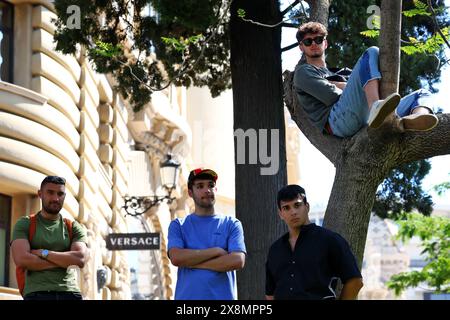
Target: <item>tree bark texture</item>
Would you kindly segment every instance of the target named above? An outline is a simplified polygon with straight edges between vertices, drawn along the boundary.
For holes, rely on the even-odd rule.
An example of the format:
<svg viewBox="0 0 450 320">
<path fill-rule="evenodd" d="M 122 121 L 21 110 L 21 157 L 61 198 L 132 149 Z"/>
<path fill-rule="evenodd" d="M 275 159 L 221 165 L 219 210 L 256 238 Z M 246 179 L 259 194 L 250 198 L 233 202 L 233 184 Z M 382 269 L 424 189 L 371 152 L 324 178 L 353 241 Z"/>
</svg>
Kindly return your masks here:
<svg viewBox="0 0 450 320">
<path fill-rule="evenodd" d="M 327 28 L 328 24 L 328 18 L 329 8 L 331 0 L 306 0 L 306 1 L 310 7 L 310 11 L 311 13 L 310 17 L 310 21 L 314 21 L 319 22 L 326 26 Z"/>
<path fill-rule="evenodd" d="M 265 294 L 265 262 L 270 245 L 287 230 L 277 213 L 276 192 L 287 183 L 285 136 L 283 101 L 283 89 L 281 73 L 281 27 L 270 28 L 243 21 L 236 14 L 237 10 L 242 8 L 247 13 L 245 17 L 261 23 L 274 24 L 281 20 L 278 0 L 234 0 L 231 7 L 230 36 L 234 115 L 234 129 L 252 130 L 267 129 L 267 145 L 270 146 L 270 134 L 273 129 L 278 130 L 279 136 L 278 147 L 270 153 L 279 155 L 279 169 L 275 175 L 262 175 L 260 169 L 268 166 L 261 163 L 259 158 L 257 164 L 249 164 L 248 152 L 249 148 L 247 143 L 247 164 L 238 164 L 235 158 L 235 181 L 236 217 L 243 223 L 247 253 L 245 268 L 237 273 L 238 281 L 238 299 L 263 299 Z M 235 157 L 237 156 L 237 139 L 235 139 Z M 262 141 L 258 140 L 258 152 Z"/>
<path fill-rule="evenodd" d="M 400 69 L 400 47 L 401 25 L 401 18 L 402 0 L 381 0 L 381 27 L 379 40 L 380 56 L 384 58 L 380 60 L 380 70 L 383 77 L 380 87 L 380 96 L 383 98 L 394 92 L 398 92 Z"/>
</svg>

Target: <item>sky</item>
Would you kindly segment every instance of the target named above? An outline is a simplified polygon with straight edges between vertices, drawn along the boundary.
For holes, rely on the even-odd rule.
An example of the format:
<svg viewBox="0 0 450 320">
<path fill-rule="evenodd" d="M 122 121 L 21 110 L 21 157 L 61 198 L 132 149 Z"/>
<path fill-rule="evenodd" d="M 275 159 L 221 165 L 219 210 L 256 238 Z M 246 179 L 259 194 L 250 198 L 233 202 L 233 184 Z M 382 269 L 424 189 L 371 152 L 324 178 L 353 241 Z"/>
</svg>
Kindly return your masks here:
<svg viewBox="0 0 450 320">
<path fill-rule="evenodd" d="M 331 162 L 316 149 L 300 131 L 301 138 L 300 143 L 299 166 L 300 164 L 300 182 L 307 192 L 308 198 L 313 212 L 325 210 L 332 187 L 335 174 L 335 169 Z M 446 181 L 450 181 L 450 155 L 431 158 L 431 163 L 432 167 L 429 174 L 423 179 L 423 189 L 431 194 L 436 208 L 446 208 L 450 209 L 450 191 L 442 197 L 438 196 L 432 189 L 435 185 Z M 450 112 L 450 107 L 448 104 L 448 89 L 450 85 L 450 66 L 448 65 L 442 69 L 441 82 L 435 86 L 440 92 L 435 95 L 435 103 L 444 109 L 445 114 Z M 300 52 L 298 48 L 294 48 L 282 54 L 283 70 L 289 70 L 293 71 L 300 57 Z M 295 36 L 296 30 L 292 28 L 284 28 L 282 36 L 282 47 L 292 44 L 295 40 Z M 450 49 L 446 49 L 446 54 L 448 60 L 450 57 Z M 450 0 L 446 0 L 446 5 L 450 6 Z M 285 0 L 284 4 L 293 2 Z M 286 6 L 282 4 L 282 9 Z"/>
</svg>

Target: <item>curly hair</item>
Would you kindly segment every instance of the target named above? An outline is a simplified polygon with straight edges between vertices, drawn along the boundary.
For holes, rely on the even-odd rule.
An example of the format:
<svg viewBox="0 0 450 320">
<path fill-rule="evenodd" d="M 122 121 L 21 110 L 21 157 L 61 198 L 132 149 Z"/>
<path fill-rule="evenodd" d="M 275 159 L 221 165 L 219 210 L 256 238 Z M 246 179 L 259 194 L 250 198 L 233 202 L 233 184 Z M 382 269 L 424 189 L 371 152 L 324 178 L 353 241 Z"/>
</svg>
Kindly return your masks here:
<svg viewBox="0 0 450 320">
<path fill-rule="evenodd" d="M 327 36 L 328 32 L 325 26 L 322 24 L 318 22 L 308 22 L 301 25 L 300 26 L 297 31 L 296 36 L 298 43 L 302 41 L 306 34 L 316 34 L 316 33 L 320 34 L 324 36 Z"/>
</svg>

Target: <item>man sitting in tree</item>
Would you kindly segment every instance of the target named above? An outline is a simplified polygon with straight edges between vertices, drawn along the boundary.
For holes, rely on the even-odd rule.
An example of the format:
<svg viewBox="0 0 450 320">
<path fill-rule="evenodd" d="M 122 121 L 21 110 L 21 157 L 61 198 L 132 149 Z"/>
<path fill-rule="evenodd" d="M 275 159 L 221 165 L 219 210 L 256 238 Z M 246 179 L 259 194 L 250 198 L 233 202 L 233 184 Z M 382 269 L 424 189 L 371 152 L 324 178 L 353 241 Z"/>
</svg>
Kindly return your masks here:
<svg viewBox="0 0 450 320">
<path fill-rule="evenodd" d="M 395 92 L 381 101 L 379 95 L 379 83 L 381 76 L 378 65 L 379 59 L 379 50 L 376 46 L 368 48 L 359 59 L 350 75 L 348 81 L 337 80 L 338 76 L 327 68 L 325 61 L 325 51 L 328 45 L 326 38 L 328 32 L 323 24 L 316 22 L 309 22 L 301 25 L 296 35 L 300 49 L 306 58 L 306 63 L 299 63 L 296 67 L 294 77 L 294 86 L 300 103 L 315 126 L 326 133 L 341 137 L 349 137 L 353 135 L 366 125 L 372 128 L 378 128 L 394 110 L 405 130 L 424 131 L 430 130 L 436 126 L 438 121 L 427 101 L 431 97 L 431 93 L 423 89 L 417 90 L 402 98 Z"/>
</svg>

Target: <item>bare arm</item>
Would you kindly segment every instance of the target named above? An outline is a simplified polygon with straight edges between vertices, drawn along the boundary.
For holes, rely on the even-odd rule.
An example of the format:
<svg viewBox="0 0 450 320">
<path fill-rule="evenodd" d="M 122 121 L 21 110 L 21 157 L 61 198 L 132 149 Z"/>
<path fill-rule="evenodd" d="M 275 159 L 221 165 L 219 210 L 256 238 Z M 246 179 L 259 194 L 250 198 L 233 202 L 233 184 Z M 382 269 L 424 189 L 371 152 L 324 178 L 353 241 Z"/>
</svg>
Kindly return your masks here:
<svg viewBox="0 0 450 320">
<path fill-rule="evenodd" d="M 346 82 L 330 81 L 329 82 L 333 84 L 337 87 L 342 90 L 346 87 Z"/>
<path fill-rule="evenodd" d="M 171 248 L 169 251 L 169 257 L 173 265 L 180 267 L 192 267 L 208 260 L 221 256 L 228 254 L 224 249 L 217 247 L 212 248 L 204 249 L 191 249 Z"/>
<path fill-rule="evenodd" d="M 344 284 L 341 293 L 339 300 L 355 300 L 360 290 L 363 286 L 363 283 L 361 278 L 351 278 Z"/>
<path fill-rule="evenodd" d="M 45 270 L 59 267 L 58 265 L 46 260 L 42 259 L 38 256 L 32 253 L 30 249 L 30 245 L 28 239 L 17 239 L 12 242 L 11 246 L 11 250 L 12 256 L 16 266 L 24 268 L 28 270 L 37 271 Z"/>
<path fill-rule="evenodd" d="M 272 294 L 271 296 L 267 295 L 265 296 L 266 300 L 274 300 L 274 296 Z"/>
<path fill-rule="evenodd" d="M 72 265 L 76 265 L 81 268 L 83 268 L 85 264 L 87 255 L 87 245 L 83 242 L 74 242 L 71 246 L 70 251 L 62 252 L 53 251 L 49 251 L 49 253 L 46 260 L 57 265 L 61 267 L 66 268 Z M 40 256 L 42 250 L 40 249 L 38 250 L 32 250 L 32 253 Z"/>
<path fill-rule="evenodd" d="M 224 255 L 208 260 L 196 265 L 192 266 L 192 268 L 204 269 L 208 269 L 214 271 L 220 272 L 224 272 L 242 269 L 245 263 L 245 254 L 242 252 L 231 252 L 231 253 Z"/>
</svg>

